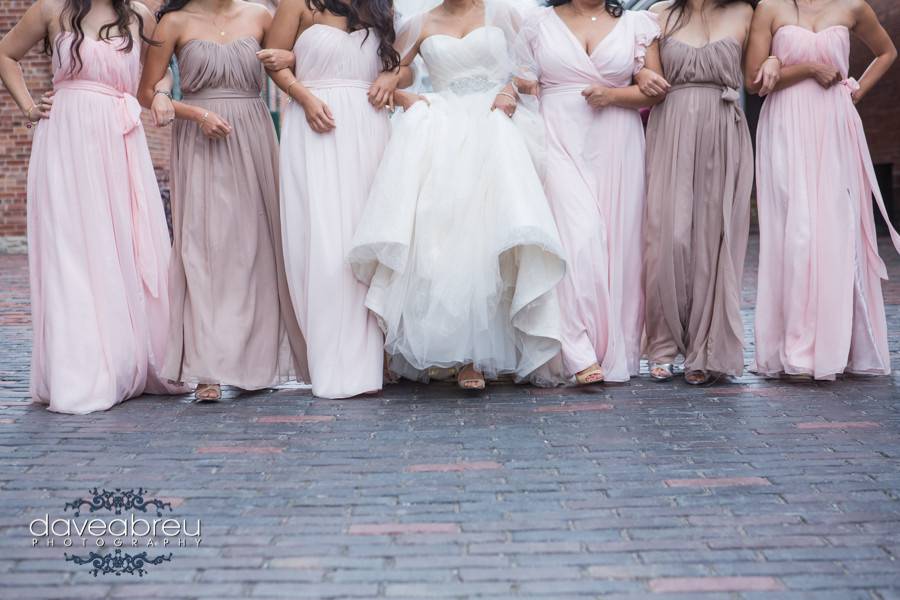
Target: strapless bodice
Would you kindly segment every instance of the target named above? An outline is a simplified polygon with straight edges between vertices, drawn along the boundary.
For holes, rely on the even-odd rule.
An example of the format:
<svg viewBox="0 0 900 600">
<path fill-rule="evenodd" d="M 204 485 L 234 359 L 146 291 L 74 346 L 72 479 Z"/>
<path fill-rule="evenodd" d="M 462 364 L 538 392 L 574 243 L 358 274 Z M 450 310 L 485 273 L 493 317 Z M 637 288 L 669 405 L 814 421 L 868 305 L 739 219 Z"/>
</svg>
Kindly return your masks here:
<svg viewBox="0 0 900 600">
<path fill-rule="evenodd" d="M 420 54 L 427 68 L 432 87 L 437 92 L 450 91 L 457 94 L 465 94 L 482 92 L 495 88 L 508 82 L 511 74 L 506 38 L 502 29 L 494 26 L 484 26 L 470 32 L 462 38 L 441 34 L 430 35 L 420 44 Z"/>
<path fill-rule="evenodd" d="M 846 77 L 849 68 L 850 37 L 848 28 L 842 25 L 837 25 L 823 29 L 817 32 L 795 25 L 784 25 L 778 29 L 774 35 L 772 44 L 773 52 L 781 60 L 783 65 L 790 65 L 808 62 L 817 62 L 834 66 Z"/>
</svg>

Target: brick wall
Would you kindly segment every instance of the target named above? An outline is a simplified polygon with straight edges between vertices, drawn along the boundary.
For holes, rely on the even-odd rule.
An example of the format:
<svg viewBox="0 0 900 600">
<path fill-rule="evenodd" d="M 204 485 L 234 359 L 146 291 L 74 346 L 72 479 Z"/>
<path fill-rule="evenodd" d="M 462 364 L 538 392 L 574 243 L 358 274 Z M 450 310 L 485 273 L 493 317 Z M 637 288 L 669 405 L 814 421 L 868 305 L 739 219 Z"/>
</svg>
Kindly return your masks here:
<svg viewBox="0 0 900 600">
<path fill-rule="evenodd" d="M 900 209 L 897 205 L 900 200 L 900 99 L 900 60 L 898 60 L 874 90 L 857 106 L 864 123 L 873 161 L 877 164 L 893 164 L 894 215 L 895 225 L 900 216 Z M 876 11 L 894 43 L 900 46 L 900 2 L 896 0 L 867 0 Z M 851 75 L 858 78 L 872 59 L 872 54 L 858 39 L 854 39 L 851 50 Z"/>
</svg>

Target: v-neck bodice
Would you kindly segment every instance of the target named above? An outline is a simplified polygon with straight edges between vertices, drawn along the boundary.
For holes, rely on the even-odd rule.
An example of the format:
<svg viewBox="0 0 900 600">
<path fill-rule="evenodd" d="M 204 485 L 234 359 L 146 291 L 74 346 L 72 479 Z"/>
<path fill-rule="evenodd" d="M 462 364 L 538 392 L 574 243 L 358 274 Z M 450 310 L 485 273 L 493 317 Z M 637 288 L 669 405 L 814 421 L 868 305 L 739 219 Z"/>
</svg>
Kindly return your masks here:
<svg viewBox="0 0 900 600">
<path fill-rule="evenodd" d="M 568 26 L 551 7 L 545 7 L 535 12 L 523 25 L 520 43 L 520 64 L 526 65 L 527 76 L 539 79 L 543 88 L 599 83 L 614 87 L 623 87 L 631 84 L 634 73 L 643 68 L 646 49 L 660 34 L 656 16 L 646 11 L 625 11 L 616 24 L 609 32 L 589 53 Z"/>
</svg>

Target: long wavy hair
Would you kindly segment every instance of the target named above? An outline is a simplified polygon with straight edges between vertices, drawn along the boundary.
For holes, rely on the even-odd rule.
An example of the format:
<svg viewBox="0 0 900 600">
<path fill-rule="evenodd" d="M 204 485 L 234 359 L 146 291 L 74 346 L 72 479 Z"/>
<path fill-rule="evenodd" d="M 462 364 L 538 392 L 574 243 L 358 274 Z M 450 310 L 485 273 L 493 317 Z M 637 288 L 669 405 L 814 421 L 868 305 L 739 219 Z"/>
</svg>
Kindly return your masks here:
<svg viewBox="0 0 900 600">
<path fill-rule="evenodd" d="M 390 71 L 399 67 L 401 58 L 393 45 L 396 39 L 396 33 L 394 27 L 394 13 L 392 0 L 309 0 L 305 0 L 309 9 L 319 12 L 328 12 L 347 19 L 348 30 L 352 31 L 363 29 L 367 30 L 364 40 L 374 31 L 379 40 L 378 55 L 381 60 L 383 70 Z M 156 13 L 158 21 L 167 13 L 183 9 L 192 0 L 167 0 Z"/>
<path fill-rule="evenodd" d="M 613 17 L 617 18 L 621 17 L 624 12 L 624 8 L 622 4 L 621 0 L 605 0 L 604 7 L 607 13 Z M 571 0 L 545 0 L 548 6 L 558 7 L 570 3 Z"/>
<path fill-rule="evenodd" d="M 671 35 L 685 25 L 686 21 L 690 18 L 692 10 L 689 0 L 673 0 L 669 8 L 664 28 L 665 35 Z M 730 4 L 741 2 L 748 4 L 755 9 L 759 0 L 710 0 L 716 8 L 721 8 Z M 672 22 L 673 17 L 676 19 Z"/>
<path fill-rule="evenodd" d="M 135 42 L 131 27 L 132 23 L 137 22 L 138 26 L 138 37 L 145 43 L 152 45 L 159 44 L 145 34 L 143 17 L 132 7 L 130 0 L 111 0 L 111 4 L 116 16 L 115 20 L 102 26 L 99 31 L 99 39 L 109 41 L 116 38 L 122 38 L 122 42 L 118 49 L 123 52 L 128 53 L 133 49 Z M 71 47 L 71 51 L 74 59 L 70 69 L 71 73 L 78 73 L 83 67 L 81 48 L 85 38 L 83 27 L 83 22 L 92 7 L 92 0 L 66 0 L 59 17 L 60 31 L 71 31 L 74 37 Z M 54 51 L 59 51 L 60 38 L 54 46 L 48 36 L 44 41 L 44 51 L 48 54 L 52 55 Z"/>
</svg>

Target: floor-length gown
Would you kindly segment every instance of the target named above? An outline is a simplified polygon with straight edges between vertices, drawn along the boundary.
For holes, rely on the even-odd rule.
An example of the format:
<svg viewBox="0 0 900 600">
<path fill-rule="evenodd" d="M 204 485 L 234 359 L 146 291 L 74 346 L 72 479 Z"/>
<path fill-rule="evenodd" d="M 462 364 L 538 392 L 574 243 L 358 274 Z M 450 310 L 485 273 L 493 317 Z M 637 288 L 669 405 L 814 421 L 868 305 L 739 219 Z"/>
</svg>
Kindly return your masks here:
<svg viewBox="0 0 900 600">
<path fill-rule="evenodd" d="M 172 325 L 164 372 L 171 380 L 194 383 L 222 383 L 249 390 L 266 388 L 296 377 L 306 380 L 305 347 L 291 305 L 284 271 L 278 193 L 278 147 L 270 113 L 260 96 L 264 72 L 255 55 L 260 46 L 253 37 L 246 37 L 222 44 L 198 39 L 187 42 L 177 53 L 184 102 L 202 107 L 224 118 L 233 129 L 225 139 L 211 139 L 203 134 L 197 122 L 176 120 L 172 145 L 172 190 L 174 249 L 171 271 Z"/>
<path fill-rule="evenodd" d="M 643 297 L 641 287 L 641 234 L 644 197 L 644 134 L 639 111 L 613 106 L 595 110 L 580 93 L 595 82 L 610 87 L 631 86 L 633 75 L 642 67 L 646 49 L 660 33 L 655 17 L 649 13 L 625 11 L 609 34 L 589 54 L 552 7 L 545 7 L 529 17 L 522 29 L 519 43 L 527 78 L 537 78 L 541 86 L 541 109 L 547 129 L 547 158 L 546 189 L 564 247 L 568 270 L 558 289 L 562 315 L 562 355 L 565 371 L 571 375 L 598 363 L 603 368 L 606 381 L 625 381 L 638 372 L 643 321 Z"/>
<path fill-rule="evenodd" d="M 166 345 L 169 313 L 167 273 L 170 247 L 163 208 L 140 116 L 141 109 L 134 96 L 140 76 L 140 43 L 124 53 L 116 43 L 85 38 L 81 46 L 82 68 L 73 72 L 72 33 L 60 33 L 53 60 L 55 97 L 50 117 L 36 125 L 27 183 L 27 212 L 33 337 L 31 391 L 34 401 L 47 404 L 52 411 L 81 414 L 107 409 L 123 400 L 145 393 L 165 393 L 177 390 L 158 376 Z"/>
<path fill-rule="evenodd" d="M 350 260 L 359 279 L 372 284 L 366 300 L 385 332 L 392 370 L 407 377 L 425 379 L 431 367 L 450 368 L 473 362 L 489 379 L 505 372 L 527 379 L 559 353 L 558 305 L 554 290 L 565 269 L 559 238 L 525 138 L 519 125 L 528 117 L 518 111 L 513 119 L 490 106 L 512 73 L 499 57 L 508 55 L 508 34 L 486 15 L 486 24 L 462 38 L 434 34 L 421 42 L 420 51 L 435 93 L 429 95 L 430 105 L 422 101 L 394 119 L 394 129 L 354 239 Z"/>
<path fill-rule="evenodd" d="M 732 36 L 696 48 L 671 37 L 664 37 L 659 46 L 665 78 L 673 85 L 664 102 L 652 109 L 647 131 L 647 194 L 644 235 L 645 355 L 651 362 L 671 363 L 681 355 L 686 372 L 697 370 L 739 376 L 743 373 L 743 326 L 740 309 L 742 276 L 750 225 L 750 200 L 753 178 L 753 152 L 748 125 L 740 106 L 742 45 Z"/>
<path fill-rule="evenodd" d="M 891 369 L 881 279 L 886 278 L 886 268 L 878 254 L 872 202 L 873 194 L 885 219 L 886 215 L 861 122 L 850 95 L 857 82 L 848 78 L 850 35 L 846 26 L 833 26 L 817 32 L 789 24 L 776 31 L 771 49 L 784 65 L 817 62 L 835 66 L 846 79 L 826 90 L 811 78 L 771 94 L 764 105 L 758 129 L 757 177 L 760 230 L 760 253 L 756 324 L 756 358 L 753 370 L 764 375 L 793 374 L 831 380 L 840 373 L 889 374 Z M 900 236 L 890 228 L 895 247 L 900 251 Z"/>
<path fill-rule="evenodd" d="M 377 34 L 363 29 L 349 33 L 325 24 L 315 24 L 303 32 L 295 42 L 296 78 L 329 107 L 338 126 L 328 134 L 315 133 L 307 123 L 303 108 L 292 102 L 285 112 L 281 154 L 281 196 L 284 245 L 292 301 L 306 340 L 313 395 L 331 398 L 347 397 L 381 389 L 383 377 L 383 336 L 376 320 L 365 305 L 367 286 L 356 279 L 345 260 L 382 154 L 390 136 L 388 113 L 370 106 L 366 92 L 381 70 Z"/>
</svg>

